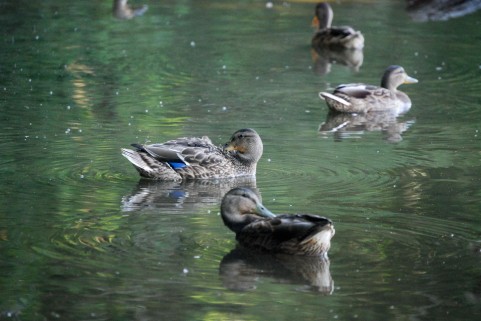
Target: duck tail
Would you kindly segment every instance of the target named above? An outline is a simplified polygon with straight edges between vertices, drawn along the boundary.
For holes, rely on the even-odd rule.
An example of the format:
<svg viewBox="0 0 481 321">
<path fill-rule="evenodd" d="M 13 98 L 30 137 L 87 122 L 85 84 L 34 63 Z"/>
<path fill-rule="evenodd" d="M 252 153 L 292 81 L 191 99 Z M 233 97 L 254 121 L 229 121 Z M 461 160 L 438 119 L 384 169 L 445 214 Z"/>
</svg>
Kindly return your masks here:
<svg viewBox="0 0 481 321">
<path fill-rule="evenodd" d="M 351 106 L 351 103 L 342 98 L 332 94 L 325 92 L 320 92 L 319 95 L 320 98 L 327 101 L 332 100 L 345 106 Z"/>
<path fill-rule="evenodd" d="M 121 148 L 122 157 L 123 156 L 129 160 L 138 170 L 140 169 L 144 171 L 144 172 L 148 172 L 150 171 L 150 167 L 148 165 L 143 159 L 139 153 L 135 151 L 129 149 Z"/>
</svg>

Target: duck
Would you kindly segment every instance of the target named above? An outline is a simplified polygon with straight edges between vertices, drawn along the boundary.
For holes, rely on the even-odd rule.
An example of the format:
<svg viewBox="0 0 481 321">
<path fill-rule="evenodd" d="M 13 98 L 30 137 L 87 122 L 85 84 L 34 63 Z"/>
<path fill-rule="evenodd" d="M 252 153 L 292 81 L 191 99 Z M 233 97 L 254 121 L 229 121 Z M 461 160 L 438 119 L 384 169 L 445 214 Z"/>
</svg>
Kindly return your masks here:
<svg viewBox="0 0 481 321">
<path fill-rule="evenodd" d="M 225 225 L 236 234 L 237 243 L 242 248 L 259 252 L 306 256 L 318 256 L 326 258 L 331 244 L 331 239 L 336 233 L 332 222 L 329 218 L 308 214 L 287 214 L 275 215 L 262 204 L 259 197 L 252 189 L 245 187 L 237 187 L 226 193 L 221 202 L 221 216 Z"/>
<path fill-rule="evenodd" d="M 312 39 L 312 47 L 317 48 L 342 49 L 350 49 L 359 50 L 364 47 L 364 37 L 361 32 L 355 30 L 349 26 L 332 27 L 331 25 L 333 18 L 333 11 L 330 5 L 325 2 L 317 4 L 315 8 L 315 15 L 312 21 L 312 25 L 318 28 Z"/>
<path fill-rule="evenodd" d="M 334 89 L 333 93 L 320 92 L 319 97 L 326 102 L 329 109 L 335 112 L 348 113 L 363 113 L 383 111 L 391 111 L 400 114 L 409 110 L 411 106 L 411 100 L 406 94 L 396 89 L 402 84 L 413 84 L 418 82 L 418 80 L 408 75 L 402 66 L 395 65 L 391 65 L 385 71 L 382 78 L 380 87 L 361 83 L 347 84 L 340 85 Z"/>
<path fill-rule="evenodd" d="M 139 173 L 140 177 L 168 181 L 179 181 L 195 179 L 209 179 L 230 178 L 246 176 L 251 176 L 255 177 L 257 164 L 263 154 L 263 143 L 258 133 L 254 129 L 246 128 L 235 131 L 228 142 L 222 146 L 215 146 L 209 137 L 184 137 L 171 140 L 166 142 L 146 145 L 138 144 L 131 144 L 136 150 L 121 148 L 121 154 L 131 162 Z"/>
<path fill-rule="evenodd" d="M 128 3 L 128 0 L 114 0 L 113 3 L 113 16 L 119 19 L 124 19 L 128 20 L 134 18 L 134 17 L 143 15 L 148 9 L 148 5 L 143 5 L 140 7 L 135 8 L 131 7 Z"/>
</svg>

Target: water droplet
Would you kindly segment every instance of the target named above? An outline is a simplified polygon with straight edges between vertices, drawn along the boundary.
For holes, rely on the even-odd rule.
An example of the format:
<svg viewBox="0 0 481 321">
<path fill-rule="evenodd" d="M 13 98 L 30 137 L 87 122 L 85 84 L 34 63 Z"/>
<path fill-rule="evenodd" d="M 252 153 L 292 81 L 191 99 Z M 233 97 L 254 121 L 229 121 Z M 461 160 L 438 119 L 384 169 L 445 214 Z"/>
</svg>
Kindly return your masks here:
<svg viewBox="0 0 481 321">
<path fill-rule="evenodd" d="M 186 267 L 185 269 L 184 267 L 183 272 L 185 274 L 189 273 L 189 271 Z"/>
<path fill-rule="evenodd" d="M 269 9 L 273 8 L 273 3 L 271 2 L 267 2 L 265 5 L 267 9 Z"/>
<path fill-rule="evenodd" d="M 193 41 L 191 41 L 190 44 L 191 47 L 195 47 L 196 45 L 197 44 Z"/>
</svg>

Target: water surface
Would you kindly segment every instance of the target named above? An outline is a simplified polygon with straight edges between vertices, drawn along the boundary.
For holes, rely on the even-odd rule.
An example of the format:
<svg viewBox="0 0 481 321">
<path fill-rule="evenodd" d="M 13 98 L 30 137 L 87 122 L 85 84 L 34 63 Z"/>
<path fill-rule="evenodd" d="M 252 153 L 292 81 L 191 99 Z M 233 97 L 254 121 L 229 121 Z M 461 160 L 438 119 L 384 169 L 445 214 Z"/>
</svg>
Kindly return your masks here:
<svg viewBox="0 0 481 321">
<path fill-rule="evenodd" d="M 336 24 L 352 24 L 364 33 L 366 40 L 362 64 L 358 69 L 334 63 L 320 68 L 310 47 L 313 1 L 274 2 L 270 9 L 264 1 L 167 1 L 150 3 L 147 13 L 130 21 L 114 18 L 110 1 L 69 3 L 50 1 L 1 1 L 0 115 L 0 193 L 0 319 L 35 320 L 273 320 L 353 320 L 478 320 L 481 313 L 481 218 L 481 108 L 480 11 L 455 19 L 433 22 L 413 22 L 402 1 L 350 1 L 333 4 Z M 208 135 L 217 144 L 224 143 L 237 128 L 254 127 L 264 140 L 264 155 L 258 166 L 257 179 L 183 183 L 140 182 L 135 170 L 120 154 L 120 148 L 135 142 L 159 142 L 181 136 Z M 331 217 L 336 228 L 328 264 L 235 252 L 234 234 L 223 225 L 218 213 L 221 198 L 231 187 L 247 185 L 258 189 L 266 206 L 275 213 L 312 213 Z M 414 105 L 406 115 L 332 119 L 317 93 L 347 82 L 379 83 L 383 70 L 390 64 L 400 64 L 420 83 L 401 87 L 410 97 Z M 346 123 L 353 124 L 334 131 L 322 127 Z"/>
</svg>

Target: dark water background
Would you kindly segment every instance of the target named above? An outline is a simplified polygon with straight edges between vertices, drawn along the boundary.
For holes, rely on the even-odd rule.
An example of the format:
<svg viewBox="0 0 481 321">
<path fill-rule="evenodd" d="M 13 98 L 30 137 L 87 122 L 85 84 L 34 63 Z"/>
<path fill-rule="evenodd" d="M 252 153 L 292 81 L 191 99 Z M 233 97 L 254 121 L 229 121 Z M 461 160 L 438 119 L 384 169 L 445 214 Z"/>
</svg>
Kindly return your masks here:
<svg viewBox="0 0 481 321">
<path fill-rule="evenodd" d="M 335 25 L 351 24 L 362 31 L 366 39 L 362 65 L 357 71 L 340 64 L 324 65 L 309 48 L 314 1 L 275 2 L 267 9 L 265 1 L 150 1 L 146 15 L 129 21 L 113 18 L 111 1 L 4 1 L 0 2 L 0 320 L 479 320 L 481 307 L 481 11 L 448 21 L 414 22 L 401 1 L 344 1 L 333 4 Z M 235 247 L 234 235 L 221 222 L 218 203 L 225 192 L 237 185 L 257 186 L 266 206 L 274 212 L 302 212 L 328 216 L 335 222 L 336 232 L 330 254 L 330 264 L 307 272 L 310 262 L 230 253 Z M 254 127 L 264 140 L 264 155 L 258 166 L 257 180 L 180 183 L 139 182 L 137 173 L 120 154 L 120 148 L 135 142 L 159 142 L 181 136 L 207 135 L 220 145 L 237 129 Z M 400 64 L 420 83 L 401 87 L 413 100 L 413 108 L 404 116 L 372 119 L 331 119 L 317 94 L 345 82 L 379 83 L 383 70 L 390 64 Z M 318 129 L 347 121 L 356 125 L 334 132 Z"/>
</svg>

